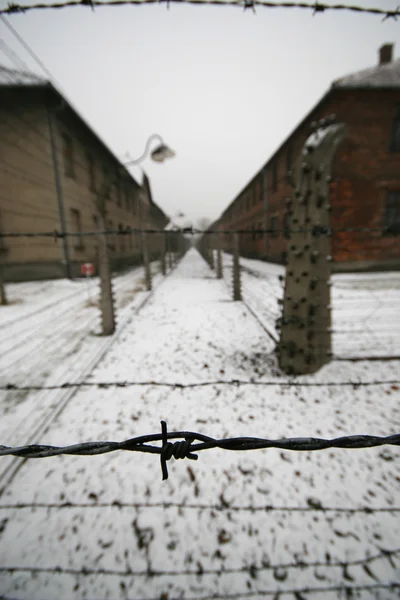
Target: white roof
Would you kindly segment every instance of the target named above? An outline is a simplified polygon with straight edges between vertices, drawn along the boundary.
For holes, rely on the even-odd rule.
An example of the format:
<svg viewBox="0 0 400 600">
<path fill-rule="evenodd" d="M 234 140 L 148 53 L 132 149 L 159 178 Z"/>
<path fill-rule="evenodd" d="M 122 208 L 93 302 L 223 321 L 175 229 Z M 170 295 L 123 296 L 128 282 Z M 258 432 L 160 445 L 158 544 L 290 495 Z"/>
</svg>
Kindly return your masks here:
<svg viewBox="0 0 400 600">
<path fill-rule="evenodd" d="M 16 69 L 12 69 L 4 66 L 5 65 L 0 65 L 0 85 L 4 86 L 9 85 L 44 85 L 48 83 L 47 80 L 38 76 L 33 73 L 25 71 L 20 71 Z"/>
<path fill-rule="evenodd" d="M 391 62 L 365 69 L 361 71 L 345 76 L 333 81 L 332 88 L 349 87 L 375 87 L 380 88 L 384 87 L 391 88 L 395 88 L 400 87 L 400 59 L 397 59 Z"/>
</svg>

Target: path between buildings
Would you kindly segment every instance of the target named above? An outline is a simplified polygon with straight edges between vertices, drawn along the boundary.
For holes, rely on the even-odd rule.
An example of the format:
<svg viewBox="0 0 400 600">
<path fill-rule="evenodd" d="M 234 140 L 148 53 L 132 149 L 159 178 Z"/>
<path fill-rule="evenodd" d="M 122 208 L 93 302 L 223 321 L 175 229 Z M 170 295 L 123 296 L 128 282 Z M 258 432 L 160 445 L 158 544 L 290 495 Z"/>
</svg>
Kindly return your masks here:
<svg viewBox="0 0 400 600">
<path fill-rule="evenodd" d="M 68 600 L 72 598 L 189 599 L 235 594 L 240 599 L 250 592 L 261 598 L 269 597 L 264 591 L 344 586 L 343 569 L 327 563 L 353 561 L 379 554 L 367 567 L 383 582 L 399 580 L 400 560 L 394 557 L 389 561 L 380 550 L 397 548 L 400 533 L 397 513 L 322 513 L 285 511 L 285 507 L 367 507 L 393 506 L 398 499 L 399 461 L 397 448 L 376 448 L 367 450 L 296 453 L 267 450 L 245 453 L 211 450 L 200 453 L 198 461 L 169 461 L 169 480 L 162 482 L 158 456 L 120 452 L 90 457 L 65 456 L 27 461 L 0 499 L 0 565 L 14 571 L 0 571 L 0 590 L 7 596 L 24 600 Z M 280 384 L 272 387 L 223 385 L 191 389 L 153 387 L 81 388 L 40 442 L 55 445 L 98 440 L 119 440 L 160 431 L 160 419 L 166 420 L 170 430 L 194 430 L 214 437 L 253 436 L 263 437 L 316 436 L 330 437 L 352 433 L 391 434 L 400 429 L 399 392 L 385 385 L 377 388 L 292 388 Z M 226 379 L 260 380 L 277 378 L 272 341 L 242 304 L 232 302 L 224 282 L 218 281 L 195 249 L 191 250 L 113 345 L 91 375 L 90 382 L 149 381 L 184 383 Z M 335 380 L 368 374 L 363 364 L 325 368 L 315 378 Z M 352 586 L 377 584 L 362 564 L 351 567 Z M 326 562 L 325 567 L 273 568 L 269 566 L 300 563 Z M 339 598 L 338 591 L 313 593 L 313 600 Z M 396 377 L 393 365 L 381 365 L 380 378 Z M 385 600 L 397 599 L 397 591 L 384 590 Z M 33 504 L 37 507 L 14 508 L 17 503 Z M 265 510 L 273 505 L 282 512 Z"/>
</svg>

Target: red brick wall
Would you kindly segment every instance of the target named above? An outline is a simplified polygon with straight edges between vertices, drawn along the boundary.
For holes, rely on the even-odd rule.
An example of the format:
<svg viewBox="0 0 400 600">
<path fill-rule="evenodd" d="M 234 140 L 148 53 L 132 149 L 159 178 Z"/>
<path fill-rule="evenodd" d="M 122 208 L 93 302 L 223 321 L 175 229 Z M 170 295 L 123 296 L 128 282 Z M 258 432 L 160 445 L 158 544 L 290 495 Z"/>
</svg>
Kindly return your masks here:
<svg viewBox="0 0 400 600">
<path fill-rule="evenodd" d="M 283 229 L 286 210 L 285 200 L 293 195 L 293 189 L 286 180 L 288 152 L 291 148 L 294 170 L 305 141 L 309 135 L 311 122 L 333 114 L 337 115 L 337 120 L 346 124 L 348 129 L 346 138 L 338 149 L 332 167 L 333 182 L 330 187 L 331 217 L 332 228 L 355 227 L 383 227 L 387 190 L 400 190 L 400 152 L 394 153 L 389 151 L 393 119 L 400 101 L 400 90 L 354 90 L 335 89 L 326 97 L 284 144 L 266 166 L 268 180 L 267 189 L 268 199 L 267 220 L 265 224 L 264 199 L 262 192 L 262 171 L 257 174 L 218 222 L 221 228 L 257 228 L 262 224 L 271 227 L 275 217 L 278 231 Z M 370 263 L 400 262 L 400 236 L 386 236 L 382 233 L 347 233 L 334 233 L 332 241 L 333 260 L 337 263 L 363 262 Z M 266 259 L 276 262 L 282 262 L 288 243 L 281 230 L 277 235 L 266 234 Z M 265 257 L 264 241 L 245 234 L 242 238 L 241 250 L 243 254 Z M 246 191 L 252 189 L 257 201 L 249 207 L 245 203 Z M 277 185 L 275 191 L 272 183 L 275 162 Z"/>
</svg>

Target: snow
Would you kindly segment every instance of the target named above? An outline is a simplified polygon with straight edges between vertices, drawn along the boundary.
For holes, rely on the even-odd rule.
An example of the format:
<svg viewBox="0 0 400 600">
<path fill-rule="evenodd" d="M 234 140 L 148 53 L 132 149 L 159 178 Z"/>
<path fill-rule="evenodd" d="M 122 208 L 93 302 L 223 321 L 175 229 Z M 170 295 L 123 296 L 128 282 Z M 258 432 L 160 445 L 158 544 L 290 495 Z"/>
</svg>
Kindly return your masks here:
<svg viewBox="0 0 400 600">
<path fill-rule="evenodd" d="M 359 87 L 398 88 L 400 85 L 400 58 L 390 62 L 391 63 L 380 64 L 342 77 L 336 80 L 332 84 L 332 88 L 343 87 Z"/>
<path fill-rule="evenodd" d="M 0 85 L 43 85 L 48 82 L 44 79 L 31 72 L 23 71 L 9 68 L 4 65 L 0 65 Z"/>
<path fill-rule="evenodd" d="M 221 595 L 272 597 L 280 590 L 341 587 L 342 591 L 302 592 L 301 597 L 319 600 L 345 598 L 344 587 L 367 586 L 400 581 L 400 555 L 386 557 L 381 551 L 399 549 L 400 524 L 397 512 L 286 511 L 321 506 L 325 508 L 399 507 L 399 448 L 379 447 L 370 449 L 293 452 L 271 449 L 242 453 L 214 449 L 199 453 L 198 461 L 169 461 L 169 480 L 162 482 L 159 457 L 122 451 L 93 457 L 64 456 L 26 461 L 14 459 L 19 468 L 7 482 L 0 478 L 0 566 L 9 567 L 63 568 L 70 572 L 0 571 L 0 593 L 22 600 L 68 600 L 72 598 L 153 599 L 217 598 Z M 34 442 L 58 445 L 97 440 L 117 440 L 160 431 L 160 419 L 167 420 L 169 430 L 193 430 L 215 437 L 251 436 L 276 438 L 298 436 L 332 437 L 353 434 L 389 435 L 400 431 L 399 385 L 302 387 L 286 385 L 288 379 L 279 373 L 273 353 L 274 343 L 261 324 L 272 328 L 283 268 L 242 258 L 244 295 L 258 311 L 256 320 L 243 302 L 233 302 L 226 281 L 219 281 L 193 248 L 153 293 L 138 312 L 138 296 L 119 310 L 119 333 L 85 378 L 89 382 L 134 381 L 197 383 L 218 380 L 277 381 L 277 386 L 215 384 L 207 387 L 183 389 L 145 385 L 139 387 L 81 388 L 69 397 L 59 415 L 49 420 Z M 40 422 L 43 400 L 49 392 L 31 392 L 25 396 L 5 391 L 0 399 L 0 442 L 16 445 L 25 440 L 33 419 Z M 398 380 L 399 360 L 372 362 L 333 362 L 312 376 L 298 378 L 305 382 Z M 25 356 L 24 372 L 12 366 L 6 380 L 48 382 L 39 367 L 38 354 L 43 351 L 43 361 L 61 382 L 78 372 L 75 355 L 46 353 L 44 345 Z M 338 303 L 347 292 L 353 300 L 372 294 L 380 300 L 399 288 L 391 276 L 334 276 Z M 67 338 L 83 345 L 77 353 L 85 370 L 104 339 L 87 336 L 93 325 L 88 324 Z M 392 600 L 399 597 L 397 589 L 353 592 L 353 598 Z M 64 336 L 86 311 L 82 295 L 69 322 L 61 327 Z M 138 274 L 126 274 L 119 278 L 121 288 L 130 288 Z M 53 304 L 37 336 L 49 334 Z M 10 306 L 15 320 L 27 310 L 23 305 Z M 60 288 L 52 282 L 45 301 L 49 303 Z M 10 286 L 9 297 L 19 298 L 18 286 Z M 229 255 L 224 255 L 225 275 L 229 281 Z M 34 316 L 24 319 L 25 326 L 35 328 Z M 34 503 L 35 507 L 15 508 L 17 503 Z M 74 285 L 62 281 L 66 296 Z M 369 558 L 368 563 L 342 565 Z M 357 317 L 357 304 L 353 304 L 352 317 Z M 322 566 L 299 566 L 318 561 Z M 280 596 L 294 599 L 294 593 Z"/>
</svg>

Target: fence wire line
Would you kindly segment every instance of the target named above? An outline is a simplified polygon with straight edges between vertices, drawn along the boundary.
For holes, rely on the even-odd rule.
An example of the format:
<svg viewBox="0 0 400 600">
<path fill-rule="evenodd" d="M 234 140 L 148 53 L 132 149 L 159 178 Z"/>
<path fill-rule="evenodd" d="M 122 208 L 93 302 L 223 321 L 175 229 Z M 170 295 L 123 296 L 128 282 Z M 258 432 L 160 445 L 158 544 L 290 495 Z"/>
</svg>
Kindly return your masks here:
<svg viewBox="0 0 400 600">
<path fill-rule="evenodd" d="M 40 9 L 56 9 L 80 6 L 91 7 L 92 9 L 103 6 L 113 7 L 127 5 L 158 4 L 166 4 L 168 9 L 171 4 L 215 5 L 213 6 L 234 6 L 255 11 L 255 7 L 291 9 L 298 8 L 312 11 L 313 15 L 327 11 L 345 11 L 382 16 L 384 21 L 392 17 L 395 21 L 400 14 L 400 7 L 393 10 L 356 5 L 340 4 L 329 5 L 316 1 L 312 3 L 298 2 L 272 2 L 264 0 L 106 0 L 102 1 L 92 0 L 83 0 L 79 1 L 71 0 L 66 2 L 50 3 L 40 3 L 29 5 L 23 5 L 12 3 L 8 4 L 7 8 L 0 10 L 0 14 L 4 14 L 23 13 L 31 10 Z"/>
<path fill-rule="evenodd" d="M 400 506 L 371 507 L 367 506 L 357 508 L 337 507 L 325 507 L 320 502 L 310 499 L 310 504 L 307 506 L 279 506 L 267 505 L 249 506 L 231 505 L 224 499 L 224 503 L 212 505 L 208 504 L 194 503 L 156 502 L 152 503 L 122 502 L 118 500 L 111 502 L 83 502 L 73 503 L 68 501 L 61 503 L 42 503 L 44 502 L 30 503 L 6 504 L 0 505 L 0 510 L 6 510 L 49 509 L 95 509 L 114 508 L 118 509 L 133 508 L 139 509 L 144 508 L 151 508 L 199 510 L 242 512 L 267 512 L 299 512 L 342 513 L 348 515 L 356 514 L 371 515 L 378 513 L 396 513 L 400 512 Z"/>
<path fill-rule="evenodd" d="M 271 448 L 276 448 L 295 451 L 313 451 L 331 448 L 341 448 L 350 449 L 369 448 L 386 445 L 400 446 L 400 434 L 385 436 L 353 435 L 330 439 L 305 437 L 280 439 L 274 440 L 265 438 L 245 437 L 217 439 L 195 432 L 185 431 L 167 432 L 167 426 L 165 421 L 161 421 L 162 433 L 141 436 L 129 439 L 122 442 L 87 442 L 61 447 L 35 444 L 16 447 L 0 446 L 0 456 L 12 455 L 26 459 L 31 458 L 42 458 L 56 456 L 64 454 L 86 456 L 102 454 L 120 450 L 158 454 L 160 458 L 163 481 L 168 479 L 167 461 L 171 458 L 197 460 L 199 455 L 193 453 L 212 448 L 217 448 L 233 451 L 244 451 Z M 162 447 L 149 445 L 149 442 L 162 441 Z M 182 438 L 186 441 L 170 443 L 168 439 Z M 198 443 L 194 444 L 195 439 Z"/>
<path fill-rule="evenodd" d="M 374 233 L 386 232 L 389 228 L 379 227 L 340 227 L 336 228 L 316 226 L 310 227 L 288 228 L 256 228 L 224 229 L 209 229 L 205 230 L 192 227 L 176 228 L 169 230 L 154 228 L 141 228 L 125 226 L 120 228 L 81 232 L 62 232 L 55 229 L 51 231 L 29 232 L 0 232 L 0 238 L 11 238 L 26 237 L 30 238 L 41 237 L 49 237 L 56 240 L 67 237 L 86 237 L 104 235 L 128 235 L 140 233 L 153 234 L 162 234 L 168 236 L 173 236 L 174 234 L 193 235 L 241 234 L 254 235 L 252 236 L 262 235 L 266 233 L 280 234 L 295 233 L 312 233 L 316 236 L 323 235 L 331 235 L 335 233 L 355 232 L 360 233 Z"/>
<path fill-rule="evenodd" d="M 390 560 L 393 556 L 397 556 L 400 552 L 400 548 L 392 550 L 381 549 L 379 553 L 369 557 L 347 561 L 315 561 L 307 562 L 299 560 L 295 562 L 274 564 L 263 564 L 260 566 L 253 564 L 236 568 L 226 568 L 204 569 L 199 565 L 197 569 L 167 570 L 146 569 L 134 571 L 130 569 L 126 570 L 108 569 L 101 568 L 97 569 L 88 568 L 84 567 L 80 569 L 58 567 L 29 567 L 9 566 L 11 567 L 0 566 L 0 572 L 56 573 L 87 576 L 94 575 L 101 575 L 127 577 L 138 576 L 138 577 L 189 576 L 226 575 L 237 573 L 250 573 L 254 578 L 258 572 L 265 571 L 275 571 L 283 569 L 295 569 L 316 568 L 320 567 L 329 568 L 339 568 L 346 569 L 353 566 L 366 565 L 380 559 L 388 559 L 394 567 L 394 563 Z"/>
<path fill-rule="evenodd" d="M 315 387 L 352 387 L 356 389 L 360 387 L 385 385 L 396 386 L 400 386 L 400 380 L 351 381 L 338 382 L 330 381 L 326 382 L 302 381 L 289 380 L 284 382 L 271 380 L 263 381 L 256 381 L 238 380 L 219 380 L 188 383 L 152 381 L 120 381 L 98 382 L 66 382 L 61 384 L 51 385 L 20 385 L 11 383 L 0 385 L 0 391 L 43 391 L 72 388 L 93 387 L 100 389 L 137 387 L 144 386 L 165 387 L 182 390 L 223 385 L 236 386 L 250 386 Z"/>
</svg>

